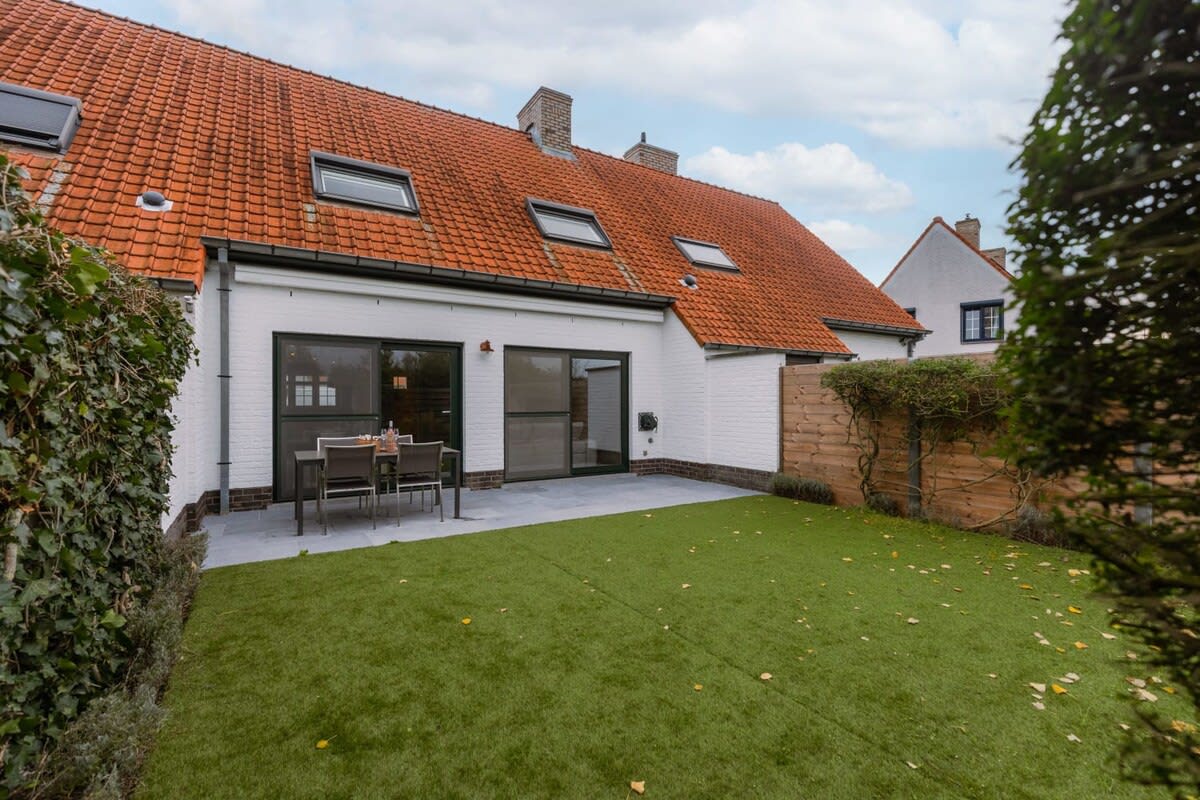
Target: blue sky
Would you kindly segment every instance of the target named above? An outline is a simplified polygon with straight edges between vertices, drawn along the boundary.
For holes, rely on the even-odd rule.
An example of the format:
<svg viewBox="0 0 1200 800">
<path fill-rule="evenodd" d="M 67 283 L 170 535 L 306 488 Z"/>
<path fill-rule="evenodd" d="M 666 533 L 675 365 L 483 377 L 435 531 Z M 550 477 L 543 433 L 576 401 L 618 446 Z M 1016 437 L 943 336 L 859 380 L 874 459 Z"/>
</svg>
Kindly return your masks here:
<svg viewBox="0 0 1200 800">
<path fill-rule="evenodd" d="M 680 173 L 776 200 L 878 284 L 934 215 L 952 222 L 967 212 L 981 219 L 983 247 L 1004 246 L 1003 217 L 1019 179 L 1007 167 L 1057 60 L 1056 33 L 1065 9 L 1058 0 L 613 0 L 602 4 L 509 0 L 406 0 L 93 0 L 87 5 L 399 95 L 509 125 L 533 90 L 543 84 L 574 96 L 573 139 L 582 146 L 619 156 L 640 137 L 680 154 Z"/>
</svg>

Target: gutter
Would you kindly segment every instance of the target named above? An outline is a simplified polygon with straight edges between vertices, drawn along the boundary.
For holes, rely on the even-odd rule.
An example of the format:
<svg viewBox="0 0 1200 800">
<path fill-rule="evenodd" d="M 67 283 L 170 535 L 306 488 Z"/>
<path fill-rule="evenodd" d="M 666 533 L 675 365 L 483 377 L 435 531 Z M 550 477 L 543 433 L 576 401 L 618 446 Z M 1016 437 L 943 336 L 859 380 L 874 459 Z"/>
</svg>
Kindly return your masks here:
<svg viewBox="0 0 1200 800">
<path fill-rule="evenodd" d="M 714 355 L 728 354 L 771 353 L 780 353 L 791 355 L 848 360 L 858 357 L 856 353 L 795 349 L 731 344 L 716 342 L 710 342 L 703 345 L 704 351 L 712 351 Z"/>
<path fill-rule="evenodd" d="M 922 328 L 913 328 L 868 322 L 827 317 L 822 317 L 820 321 L 832 330 L 854 331 L 895 335 L 907 340 L 919 341 L 933 331 Z"/>
<path fill-rule="evenodd" d="M 210 254 L 222 252 L 239 263 L 296 268 L 379 278 L 384 277 L 423 283 L 626 306 L 661 309 L 674 305 L 675 297 L 623 290 L 418 264 L 393 260 L 370 258 L 347 254 L 207 236 L 201 236 L 201 243 Z"/>
<path fill-rule="evenodd" d="M 219 274 L 218 294 L 219 300 L 219 326 L 220 360 L 218 377 L 219 381 L 219 458 L 217 463 L 219 468 L 219 513 L 224 514 L 228 513 L 230 508 L 230 388 L 231 374 L 230 361 L 229 306 L 231 270 L 227 248 L 221 246 L 217 251 Z"/>
</svg>

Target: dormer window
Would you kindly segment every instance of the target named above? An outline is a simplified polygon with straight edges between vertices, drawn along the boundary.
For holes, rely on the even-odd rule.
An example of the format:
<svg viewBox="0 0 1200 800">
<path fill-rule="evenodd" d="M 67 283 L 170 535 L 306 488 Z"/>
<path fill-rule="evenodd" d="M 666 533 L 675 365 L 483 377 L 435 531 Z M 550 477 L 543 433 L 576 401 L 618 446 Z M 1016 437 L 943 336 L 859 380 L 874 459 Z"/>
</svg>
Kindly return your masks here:
<svg viewBox="0 0 1200 800">
<path fill-rule="evenodd" d="M 611 243 L 591 210 L 562 205 L 543 200 L 527 199 L 527 209 L 542 235 L 546 238 L 577 244 L 581 244 L 610 249 Z"/>
<path fill-rule="evenodd" d="M 410 173 L 405 170 L 313 151 L 311 156 L 314 193 L 318 198 L 335 200 L 397 211 L 417 213 L 418 209 Z"/>
<path fill-rule="evenodd" d="M 80 124 L 82 105 L 79 99 L 0 82 L 0 140 L 65 153 Z"/>
<path fill-rule="evenodd" d="M 736 264 L 726 255 L 719 245 L 675 236 L 671 239 L 692 265 L 713 269 L 717 269 L 736 272 L 740 271 Z"/>
</svg>

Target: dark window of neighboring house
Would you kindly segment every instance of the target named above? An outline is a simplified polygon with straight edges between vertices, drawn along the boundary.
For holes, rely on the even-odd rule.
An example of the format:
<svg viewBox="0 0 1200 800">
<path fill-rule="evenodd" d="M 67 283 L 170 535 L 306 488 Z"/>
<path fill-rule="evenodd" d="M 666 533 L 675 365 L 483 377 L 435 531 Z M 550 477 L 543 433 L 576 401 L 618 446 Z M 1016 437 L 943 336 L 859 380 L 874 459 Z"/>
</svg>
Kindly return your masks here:
<svg viewBox="0 0 1200 800">
<path fill-rule="evenodd" d="M 785 354 L 785 366 L 815 364 L 820 363 L 820 357 L 814 356 L 794 354 Z"/>
<path fill-rule="evenodd" d="M 962 325 L 961 336 L 963 342 L 977 342 L 996 341 L 1002 338 L 1003 332 L 1003 303 L 999 300 L 976 303 L 962 303 Z"/>
<path fill-rule="evenodd" d="M 692 265 L 730 271 L 740 271 L 737 266 L 717 244 L 682 238 L 674 235 L 672 240 Z"/>
<path fill-rule="evenodd" d="M 527 199 L 527 209 L 543 237 L 568 242 L 606 248 L 611 248 L 611 243 L 592 211 L 558 204 L 543 200 Z"/>
<path fill-rule="evenodd" d="M 78 99 L 5 83 L 0 83 L 0 139 L 13 143 L 65 152 L 80 124 L 82 104 Z"/>
<path fill-rule="evenodd" d="M 405 212 L 418 212 L 418 206 L 409 172 L 401 169 L 345 158 L 315 151 L 311 156 L 314 193 L 319 198 L 339 200 L 352 203 Z"/>
</svg>

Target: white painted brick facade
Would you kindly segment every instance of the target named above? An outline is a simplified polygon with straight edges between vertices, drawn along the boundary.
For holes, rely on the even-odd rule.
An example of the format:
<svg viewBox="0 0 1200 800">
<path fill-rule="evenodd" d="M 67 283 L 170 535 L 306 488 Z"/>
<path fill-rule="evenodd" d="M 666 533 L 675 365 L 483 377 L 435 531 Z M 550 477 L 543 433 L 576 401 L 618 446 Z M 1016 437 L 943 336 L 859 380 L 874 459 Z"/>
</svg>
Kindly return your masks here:
<svg viewBox="0 0 1200 800">
<path fill-rule="evenodd" d="M 732 466 L 771 471 L 778 471 L 780 442 L 779 371 L 785 360 L 783 353 L 732 354 L 710 355 L 707 360 L 708 462 Z"/>
<path fill-rule="evenodd" d="M 903 358 L 907 357 L 907 347 L 898 336 L 855 331 L 835 331 L 836 334 L 849 349 L 857 355 L 859 360 L 892 359 Z"/>
</svg>

